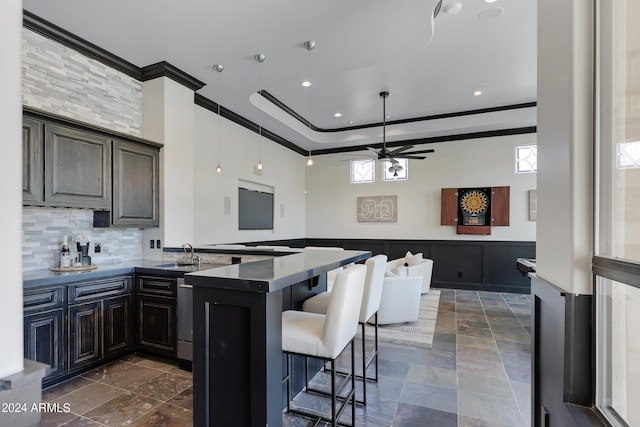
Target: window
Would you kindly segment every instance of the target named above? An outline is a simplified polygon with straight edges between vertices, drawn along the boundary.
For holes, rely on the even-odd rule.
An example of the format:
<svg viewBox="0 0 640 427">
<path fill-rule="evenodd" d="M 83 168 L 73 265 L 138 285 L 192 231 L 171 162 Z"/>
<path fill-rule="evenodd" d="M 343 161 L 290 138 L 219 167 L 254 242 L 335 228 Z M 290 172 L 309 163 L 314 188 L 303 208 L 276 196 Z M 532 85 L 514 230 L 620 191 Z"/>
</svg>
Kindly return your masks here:
<svg viewBox="0 0 640 427">
<path fill-rule="evenodd" d="M 622 142 L 617 144 L 617 166 L 619 169 L 634 168 L 640 168 L 640 141 L 633 142 Z"/>
<path fill-rule="evenodd" d="M 408 180 L 408 159 L 399 158 L 395 160 L 399 163 L 393 164 L 389 161 L 385 161 L 383 164 L 383 181 L 393 181 Z"/>
<path fill-rule="evenodd" d="M 640 425 L 640 369 L 640 340 L 637 333 L 640 301 L 640 80 L 637 75 L 640 68 L 640 27 L 636 24 L 640 18 L 640 9 L 637 0 L 608 0 L 597 2 L 597 29 L 596 62 L 597 66 L 596 147 L 595 169 L 597 176 L 595 194 L 595 254 L 592 267 L 595 275 L 596 327 L 595 331 L 596 351 L 596 406 L 612 426 Z"/>
<path fill-rule="evenodd" d="M 375 160 L 371 159 L 372 160 L 351 160 L 351 183 L 371 183 L 375 181 Z"/>
<path fill-rule="evenodd" d="M 535 173 L 537 170 L 537 145 L 531 145 L 527 146 L 516 146 L 516 173 Z"/>
</svg>

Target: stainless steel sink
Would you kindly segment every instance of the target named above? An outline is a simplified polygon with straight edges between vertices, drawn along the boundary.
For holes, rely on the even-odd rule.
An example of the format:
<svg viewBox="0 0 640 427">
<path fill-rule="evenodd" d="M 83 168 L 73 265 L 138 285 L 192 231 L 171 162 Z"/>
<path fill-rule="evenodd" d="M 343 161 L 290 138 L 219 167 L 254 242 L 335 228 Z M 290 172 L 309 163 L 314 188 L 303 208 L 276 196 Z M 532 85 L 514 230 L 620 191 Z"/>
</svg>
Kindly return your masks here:
<svg viewBox="0 0 640 427">
<path fill-rule="evenodd" d="M 193 264 L 185 264 L 177 263 L 173 262 L 175 263 L 169 263 L 161 264 L 153 266 L 153 267 L 160 268 L 178 268 L 191 266 Z"/>
<path fill-rule="evenodd" d="M 171 263 L 167 263 L 155 265 L 154 264 L 153 268 L 172 269 L 197 270 L 203 270 L 215 268 L 224 266 L 223 264 L 211 263 L 192 264 L 186 263 L 175 262 Z"/>
</svg>

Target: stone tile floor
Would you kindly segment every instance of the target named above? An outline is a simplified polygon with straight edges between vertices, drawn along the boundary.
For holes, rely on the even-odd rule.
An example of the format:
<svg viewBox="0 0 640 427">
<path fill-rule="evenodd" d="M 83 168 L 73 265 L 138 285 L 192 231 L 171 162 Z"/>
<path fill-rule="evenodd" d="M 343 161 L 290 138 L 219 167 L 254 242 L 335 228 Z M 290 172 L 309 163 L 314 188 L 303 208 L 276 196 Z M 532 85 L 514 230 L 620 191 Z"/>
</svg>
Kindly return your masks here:
<svg viewBox="0 0 640 427">
<path fill-rule="evenodd" d="M 433 347 L 429 349 L 380 343 L 379 383 L 367 382 L 368 405 L 356 408 L 356 424 L 369 427 L 395 426 L 410 427 L 530 426 L 531 356 L 530 317 L 531 301 L 530 295 L 453 290 L 442 289 Z M 42 391 L 44 401 L 70 405 L 71 413 L 43 413 L 42 426 L 190 426 L 192 422 L 192 373 L 180 369 L 170 361 L 134 354 Z M 288 427 L 309 426 L 314 424 L 310 419 L 283 413 L 283 425 Z M 320 408 L 327 403 L 320 398 L 303 393 L 294 401 L 298 406 L 312 405 Z M 342 419 L 349 423 L 351 413 L 347 410 Z M 322 384 L 322 374 L 315 381 Z"/>
</svg>

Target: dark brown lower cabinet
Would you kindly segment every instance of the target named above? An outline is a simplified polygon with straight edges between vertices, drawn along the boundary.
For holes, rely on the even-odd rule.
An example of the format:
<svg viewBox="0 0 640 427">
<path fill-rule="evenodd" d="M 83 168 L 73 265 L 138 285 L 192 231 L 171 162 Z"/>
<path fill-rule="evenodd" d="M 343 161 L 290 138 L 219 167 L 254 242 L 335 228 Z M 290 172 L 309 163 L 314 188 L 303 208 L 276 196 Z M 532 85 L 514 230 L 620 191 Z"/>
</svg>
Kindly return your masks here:
<svg viewBox="0 0 640 427">
<path fill-rule="evenodd" d="M 44 381 L 51 381 L 62 375 L 66 372 L 65 359 L 63 350 L 64 348 L 63 334 L 64 314 L 63 309 L 53 310 L 24 316 L 24 354 L 27 359 L 33 360 L 50 365 L 51 367 L 49 374 L 44 378 Z"/>
<path fill-rule="evenodd" d="M 131 349 L 134 343 L 133 335 L 134 335 L 132 308 L 132 295 L 123 296 L 109 299 L 103 301 L 104 319 L 104 334 L 105 356 L 109 356 L 115 354 Z"/>
<path fill-rule="evenodd" d="M 135 346 L 135 338 L 132 284 L 132 276 L 118 276 L 104 279 L 25 290 L 24 295 L 24 357 L 51 365 L 51 372 L 42 380 L 45 387 L 82 372 L 93 368 L 106 361 L 133 350 Z"/>
<path fill-rule="evenodd" d="M 137 319 L 138 323 L 137 348 L 144 352 L 171 358 L 177 358 L 177 320 L 176 316 L 177 310 L 177 278 L 150 276 L 137 276 Z"/>
<path fill-rule="evenodd" d="M 74 372 L 101 359 L 102 357 L 102 329 L 101 325 L 102 311 L 102 305 L 101 300 L 89 303 L 75 305 L 68 307 L 69 331 L 69 338 L 68 342 L 69 348 L 69 364 L 68 368 L 69 372 Z"/>
</svg>

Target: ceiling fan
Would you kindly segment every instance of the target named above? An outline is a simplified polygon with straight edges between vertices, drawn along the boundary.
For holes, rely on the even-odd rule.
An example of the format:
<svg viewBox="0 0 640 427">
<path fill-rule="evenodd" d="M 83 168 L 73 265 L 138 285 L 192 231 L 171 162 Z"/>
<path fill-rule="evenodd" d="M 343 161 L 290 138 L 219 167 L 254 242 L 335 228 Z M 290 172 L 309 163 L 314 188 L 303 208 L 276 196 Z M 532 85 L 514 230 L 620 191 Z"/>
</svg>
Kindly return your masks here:
<svg viewBox="0 0 640 427">
<path fill-rule="evenodd" d="M 427 158 L 423 156 L 418 155 L 420 154 L 432 153 L 436 150 L 430 149 L 406 152 L 415 147 L 409 144 L 389 151 L 386 147 L 386 99 L 389 95 L 389 91 L 383 91 L 378 94 L 383 99 L 383 147 L 380 149 L 376 149 L 372 147 L 365 147 L 369 150 L 373 152 L 377 155 L 377 159 L 380 160 L 389 161 L 391 165 L 389 172 L 397 173 L 397 170 L 401 170 L 402 168 L 397 159 L 399 158 L 406 159 L 419 159 L 421 160 Z"/>
</svg>

